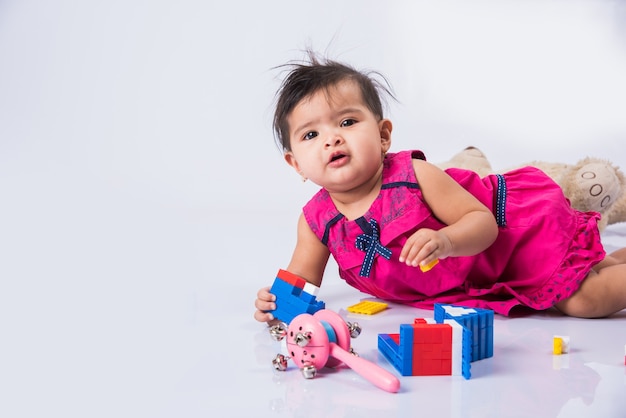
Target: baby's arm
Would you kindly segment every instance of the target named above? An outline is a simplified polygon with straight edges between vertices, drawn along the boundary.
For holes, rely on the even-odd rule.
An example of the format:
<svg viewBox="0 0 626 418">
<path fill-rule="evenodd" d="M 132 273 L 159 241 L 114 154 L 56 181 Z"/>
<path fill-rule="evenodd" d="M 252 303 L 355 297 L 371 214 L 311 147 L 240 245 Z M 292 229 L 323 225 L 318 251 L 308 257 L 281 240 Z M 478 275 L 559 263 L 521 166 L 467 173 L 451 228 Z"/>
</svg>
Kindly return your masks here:
<svg viewBox="0 0 626 418">
<path fill-rule="evenodd" d="M 436 231 L 424 228 L 419 230 L 408 239 L 400 254 L 400 261 L 412 266 L 425 265 L 437 259 L 442 259 L 451 256 L 468 256 L 477 254 L 489 247 L 496 239 L 498 230 L 495 218 L 490 210 L 443 171 L 431 164 L 421 160 L 413 160 L 416 176 L 426 202 L 437 218 L 448 226 Z"/>
<path fill-rule="evenodd" d="M 319 287 L 321 284 L 324 271 L 330 255 L 328 248 L 320 241 L 310 228 L 303 215 L 301 215 L 298 222 L 297 235 L 297 242 L 290 262 L 287 268 L 288 271 L 298 276 Z M 260 322 L 269 322 L 273 320 L 273 316 L 265 311 L 276 309 L 275 300 L 275 296 L 269 292 L 270 287 L 263 287 L 258 291 L 255 303 L 256 310 L 253 317 Z"/>
</svg>

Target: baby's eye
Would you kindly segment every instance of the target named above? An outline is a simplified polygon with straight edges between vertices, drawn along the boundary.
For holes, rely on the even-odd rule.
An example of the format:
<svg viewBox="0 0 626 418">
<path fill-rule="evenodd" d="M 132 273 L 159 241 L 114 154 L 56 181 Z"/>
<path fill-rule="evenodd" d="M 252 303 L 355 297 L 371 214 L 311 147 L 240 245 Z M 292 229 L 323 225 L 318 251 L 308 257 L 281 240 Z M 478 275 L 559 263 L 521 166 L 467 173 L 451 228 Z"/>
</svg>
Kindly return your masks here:
<svg viewBox="0 0 626 418">
<path fill-rule="evenodd" d="M 304 140 L 309 140 L 314 138 L 318 136 L 318 132 L 312 131 L 311 132 L 307 132 L 303 137 Z"/>
<path fill-rule="evenodd" d="M 341 122 L 341 126 L 344 127 L 350 126 L 354 125 L 357 121 L 354 119 L 346 119 Z"/>
</svg>

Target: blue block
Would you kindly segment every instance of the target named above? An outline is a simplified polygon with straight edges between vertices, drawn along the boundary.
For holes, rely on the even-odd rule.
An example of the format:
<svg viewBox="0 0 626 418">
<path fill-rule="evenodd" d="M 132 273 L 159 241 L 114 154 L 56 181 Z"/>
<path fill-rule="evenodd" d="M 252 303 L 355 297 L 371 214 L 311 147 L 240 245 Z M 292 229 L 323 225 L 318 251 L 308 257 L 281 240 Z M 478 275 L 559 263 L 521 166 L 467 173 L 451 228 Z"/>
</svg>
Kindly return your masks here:
<svg viewBox="0 0 626 418">
<path fill-rule="evenodd" d="M 471 344 L 472 336 L 472 332 L 468 329 L 464 327 L 463 332 L 463 338 L 462 370 L 462 374 L 465 379 L 470 379 L 471 375 L 472 349 Z"/>
<path fill-rule="evenodd" d="M 408 324 L 400 324 L 399 345 L 394 341 L 390 334 L 378 334 L 378 349 L 402 376 L 413 376 L 413 327 Z"/>
<path fill-rule="evenodd" d="M 305 291 L 302 291 L 300 295 L 300 298 L 303 302 L 307 303 L 312 304 L 316 302 L 316 296 Z"/>
<path fill-rule="evenodd" d="M 493 356 L 493 324 L 494 314 L 492 310 L 477 308 L 469 308 L 455 305 L 443 304 L 435 304 L 435 319 L 437 323 L 442 323 L 446 319 L 450 319 L 454 320 L 472 332 L 471 346 L 473 347 L 472 354 L 472 362 Z M 475 312 L 461 312 L 457 315 L 451 315 L 446 311 L 445 307 L 457 308 L 460 310 L 472 310 Z"/>
<path fill-rule="evenodd" d="M 413 361 L 414 329 L 411 324 L 400 324 L 400 350 L 402 358 L 402 366 L 403 370 L 401 372 L 403 376 L 409 376 L 413 375 Z"/>
<path fill-rule="evenodd" d="M 405 375 L 403 372 L 404 368 L 403 364 L 403 360 L 400 354 L 399 347 L 391 337 L 389 334 L 378 334 L 378 349 L 383 355 L 391 364 L 391 365 L 403 375 Z"/>
<path fill-rule="evenodd" d="M 315 296 L 305 291 L 301 288 L 293 285 L 277 277 L 275 280 L 269 292 L 276 296 L 276 309 L 268 311 L 274 315 L 274 317 L 288 324 L 297 316 L 303 313 L 307 313 L 312 314 L 326 307 L 324 301 L 317 301 Z"/>
</svg>

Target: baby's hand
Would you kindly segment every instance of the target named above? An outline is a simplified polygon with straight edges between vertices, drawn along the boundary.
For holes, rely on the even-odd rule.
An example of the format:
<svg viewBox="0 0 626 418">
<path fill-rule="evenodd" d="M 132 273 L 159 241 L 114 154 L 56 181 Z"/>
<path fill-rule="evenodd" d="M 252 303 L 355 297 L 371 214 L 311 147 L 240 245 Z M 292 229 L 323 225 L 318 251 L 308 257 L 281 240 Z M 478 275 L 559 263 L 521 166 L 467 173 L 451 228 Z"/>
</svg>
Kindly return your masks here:
<svg viewBox="0 0 626 418">
<path fill-rule="evenodd" d="M 423 228 L 414 233 L 407 241 L 404 246 L 399 257 L 399 261 L 405 263 L 410 266 L 416 267 L 420 265 L 425 266 L 433 262 L 438 259 L 442 259 L 448 257 L 452 251 L 452 245 L 446 234 L 440 231 L 436 231 L 431 229 Z"/>
<path fill-rule="evenodd" d="M 274 320 L 274 318 L 272 314 L 264 311 L 276 310 L 276 306 L 275 302 L 277 297 L 270 292 L 270 287 L 264 287 L 259 290 L 257 294 L 257 298 L 255 301 L 255 306 L 257 310 L 255 311 L 254 316 L 255 319 L 260 322 L 270 322 Z"/>
</svg>

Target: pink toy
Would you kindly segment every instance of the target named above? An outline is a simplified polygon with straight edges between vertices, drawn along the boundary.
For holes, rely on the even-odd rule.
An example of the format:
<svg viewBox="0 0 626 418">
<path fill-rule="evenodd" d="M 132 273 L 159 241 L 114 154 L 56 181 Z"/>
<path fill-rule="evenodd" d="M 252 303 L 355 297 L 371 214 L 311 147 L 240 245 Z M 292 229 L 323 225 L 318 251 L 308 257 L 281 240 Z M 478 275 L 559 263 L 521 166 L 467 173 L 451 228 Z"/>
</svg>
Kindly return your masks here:
<svg viewBox="0 0 626 418">
<path fill-rule="evenodd" d="M 278 370 L 283 371 L 287 369 L 287 360 L 291 358 L 302 371 L 305 378 L 313 378 L 321 367 L 336 367 L 343 363 L 378 387 L 389 392 L 398 392 L 400 383 L 394 375 L 382 368 L 356 355 L 350 346 L 350 338 L 358 336 L 361 330 L 358 324 L 347 323 L 335 312 L 328 310 L 321 310 L 312 315 L 305 313 L 296 316 L 287 327 L 284 323 L 271 327 L 270 333 L 278 342 L 287 336 L 287 347 L 290 357 L 279 354 L 273 361 L 274 367 Z"/>
</svg>

